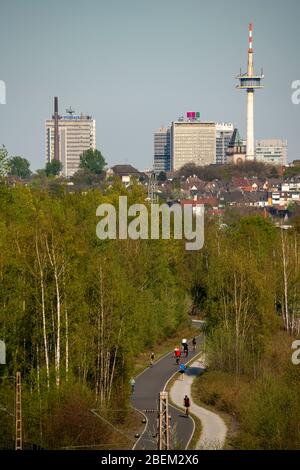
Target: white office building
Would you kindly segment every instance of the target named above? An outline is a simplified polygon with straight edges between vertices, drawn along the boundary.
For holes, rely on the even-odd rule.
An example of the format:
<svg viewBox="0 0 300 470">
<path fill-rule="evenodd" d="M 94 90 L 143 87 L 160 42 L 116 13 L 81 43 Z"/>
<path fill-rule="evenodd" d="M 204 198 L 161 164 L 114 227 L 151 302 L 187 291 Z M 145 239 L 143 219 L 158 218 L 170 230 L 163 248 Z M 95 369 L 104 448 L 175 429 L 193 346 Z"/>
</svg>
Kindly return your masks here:
<svg viewBox="0 0 300 470">
<path fill-rule="evenodd" d="M 91 148 L 96 149 L 96 124 L 92 117 L 87 115 L 72 115 L 73 111 L 69 115 L 63 116 L 59 116 L 58 126 L 59 138 L 59 159 L 62 164 L 62 175 L 66 177 L 70 177 L 78 170 L 80 161 L 80 155 L 86 150 Z M 51 162 L 54 158 L 54 119 L 46 120 L 45 127 L 45 144 L 46 162 Z"/>
<path fill-rule="evenodd" d="M 198 166 L 203 166 L 215 163 L 216 161 L 216 124 L 213 122 L 202 122 L 199 120 L 192 120 L 190 121 L 180 121 L 172 122 L 171 129 L 171 151 L 172 167 L 173 171 L 177 171 L 184 165 L 188 163 L 194 163 Z"/>
<path fill-rule="evenodd" d="M 286 165 L 287 161 L 287 140 L 270 139 L 263 140 L 257 141 L 256 146 L 256 160 L 261 162 L 270 164 L 275 165 Z"/>
</svg>

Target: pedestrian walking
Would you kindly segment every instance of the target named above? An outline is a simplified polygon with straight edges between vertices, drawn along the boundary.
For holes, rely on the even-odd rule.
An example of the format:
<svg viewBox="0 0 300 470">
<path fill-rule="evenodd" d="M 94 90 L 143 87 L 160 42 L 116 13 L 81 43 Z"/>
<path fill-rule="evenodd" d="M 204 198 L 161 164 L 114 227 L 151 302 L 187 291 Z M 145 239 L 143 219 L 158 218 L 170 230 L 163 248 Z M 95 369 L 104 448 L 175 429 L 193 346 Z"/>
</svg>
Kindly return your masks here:
<svg viewBox="0 0 300 470">
<path fill-rule="evenodd" d="M 188 396 L 186 395 L 185 394 L 184 400 L 184 404 L 186 417 L 190 416 L 189 415 L 190 400 Z"/>
<path fill-rule="evenodd" d="M 192 341 L 193 349 L 194 352 L 196 350 L 196 346 L 197 342 L 195 336 Z"/>
<path fill-rule="evenodd" d="M 155 356 L 154 352 L 152 352 L 150 358 L 150 367 L 153 366 L 155 358 Z"/>
<path fill-rule="evenodd" d="M 184 376 L 186 369 L 186 367 L 184 363 L 183 363 L 181 364 L 180 364 L 179 368 L 179 372 L 181 375 L 181 380 L 184 380 Z"/>
<path fill-rule="evenodd" d="M 130 379 L 131 391 L 133 395 L 135 388 L 135 379 L 133 378 Z"/>
</svg>

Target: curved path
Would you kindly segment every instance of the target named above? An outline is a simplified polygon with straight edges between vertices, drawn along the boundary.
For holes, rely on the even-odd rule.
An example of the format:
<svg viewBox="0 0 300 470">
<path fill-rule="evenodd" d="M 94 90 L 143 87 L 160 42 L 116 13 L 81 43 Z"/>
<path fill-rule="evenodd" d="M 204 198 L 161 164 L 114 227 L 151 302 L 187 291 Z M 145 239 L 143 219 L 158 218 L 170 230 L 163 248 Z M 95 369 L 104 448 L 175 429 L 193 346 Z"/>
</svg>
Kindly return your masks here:
<svg viewBox="0 0 300 470">
<path fill-rule="evenodd" d="M 202 426 L 201 435 L 196 445 L 196 449 L 211 450 L 221 449 L 224 447 L 227 431 L 227 427 L 219 415 L 197 405 L 192 399 L 191 387 L 194 379 L 205 370 L 205 364 L 203 360 L 199 359 L 192 363 L 190 367 L 188 368 L 183 381 L 179 379 L 176 380 L 170 390 L 170 398 L 173 403 L 179 407 L 182 407 L 183 397 L 188 394 L 191 404 L 190 410 L 192 414 L 196 416 L 201 420 Z"/>
<path fill-rule="evenodd" d="M 136 377 L 135 391 L 132 397 L 132 405 L 144 414 L 147 420 L 144 432 L 138 440 L 134 448 L 139 449 L 153 450 L 157 449 L 156 433 L 157 425 L 157 401 L 159 392 L 163 391 L 166 383 L 174 374 L 178 369 L 172 351 L 159 360 L 150 368 L 148 368 Z M 173 436 L 173 446 L 181 450 L 185 449 L 189 442 L 194 430 L 194 422 L 192 418 L 186 419 L 182 411 L 172 406 L 169 406 L 169 413 L 171 416 L 171 436 Z M 197 350 L 194 352 L 190 351 L 185 363 L 189 362 L 198 354 L 204 337 L 202 335 L 197 338 Z"/>
</svg>

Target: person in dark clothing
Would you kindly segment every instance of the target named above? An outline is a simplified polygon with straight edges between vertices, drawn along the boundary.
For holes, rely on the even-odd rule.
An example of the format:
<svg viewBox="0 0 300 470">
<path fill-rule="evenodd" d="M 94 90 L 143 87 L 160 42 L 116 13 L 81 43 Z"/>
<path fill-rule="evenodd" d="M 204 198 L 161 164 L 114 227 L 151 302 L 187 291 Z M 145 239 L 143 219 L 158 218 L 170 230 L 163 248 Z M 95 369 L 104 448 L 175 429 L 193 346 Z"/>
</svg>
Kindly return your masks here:
<svg viewBox="0 0 300 470">
<path fill-rule="evenodd" d="M 155 356 L 154 352 L 152 352 L 150 358 L 150 367 L 153 366 L 155 358 Z"/>
<path fill-rule="evenodd" d="M 189 397 L 186 395 L 185 394 L 184 401 L 185 413 L 188 418 L 189 415 L 190 400 Z"/>
<path fill-rule="evenodd" d="M 196 342 L 197 344 L 195 336 L 192 341 L 193 349 L 194 352 L 196 349 Z"/>
<path fill-rule="evenodd" d="M 188 355 L 188 343 L 184 343 L 183 346 L 183 348 L 185 355 L 186 358 Z"/>
</svg>

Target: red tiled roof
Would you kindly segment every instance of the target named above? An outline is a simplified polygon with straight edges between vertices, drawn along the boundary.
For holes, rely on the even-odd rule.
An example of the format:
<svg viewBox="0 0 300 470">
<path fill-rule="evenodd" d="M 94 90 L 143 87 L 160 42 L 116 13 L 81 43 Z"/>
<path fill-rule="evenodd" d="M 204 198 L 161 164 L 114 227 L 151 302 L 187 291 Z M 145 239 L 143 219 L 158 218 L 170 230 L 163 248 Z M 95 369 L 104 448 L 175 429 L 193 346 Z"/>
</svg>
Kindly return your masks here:
<svg viewBox="0 0 300 470">
<path fill-rule="evenodd" d="M 212 197 L 208 197 L 206 198 L 199 198 L 196 200 L 182 200 L 179 202 L 183 205 L 187 204 L 191 204 L 195 206 L 198 204 L 201 204 L 209 206 L 218 206 L 218 198 Z"/>
</svg>

